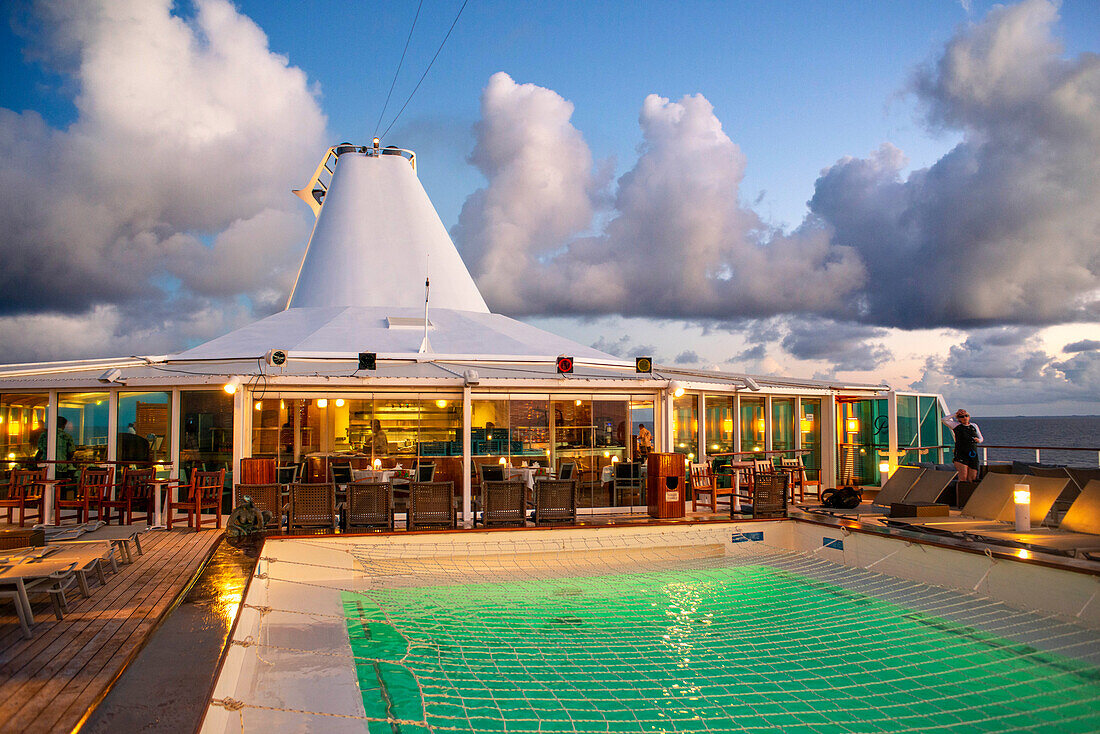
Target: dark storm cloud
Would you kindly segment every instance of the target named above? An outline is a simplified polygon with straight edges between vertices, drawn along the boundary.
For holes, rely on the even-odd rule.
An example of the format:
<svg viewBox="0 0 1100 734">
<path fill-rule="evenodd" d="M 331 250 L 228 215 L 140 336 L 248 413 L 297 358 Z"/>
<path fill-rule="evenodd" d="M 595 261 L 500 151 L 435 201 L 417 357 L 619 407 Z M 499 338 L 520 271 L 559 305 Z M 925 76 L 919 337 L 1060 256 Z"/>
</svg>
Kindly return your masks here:
<svg viewBox="0 0 1100 734">
<path fill-rule="evenodd" d="M 1062 351 L 1065 353 L 1074 353 L 1100 350 L 1100 340 L 1086 339 L 1065 345 Z"/>
<path fill-rule="evenodd" d="M 845 158 L 822 174 L 810 204 L 811 212 L 833 231 L 832 243 L 856 247 L 870 274 L 858 318 L 865 322 L 909 328 L 945 325 L 961 327 L 1015 323 L 1042 325 L 1094 316 L 1100 264 L 1100 57 L 1089 53 L 1067 60 L 1050 31 L 1057 18 L 1057 6 L 1044 0 L 1029 0 L 1013 7 L 995 7 L 981 23 L 965 28 L 951 40 L 938 60 L 917 74 L 913 86 L 932 126 L 962 133 L 962 142 L 932 166 L 901 178 L 904 156 L 889 144 L 867 159 Z"/>
<path fill-rule="evenodd" d="M 789 327 L 789 332 L 780 343 L 787 352 L 799 359 L 808 360 L 822 360 L 832 362 L 836 370 L 853 371 L 865 371 L 874 369 L 891 358 L 893 354 L 884 345 L 873 341 L 886 335 L 885 330 L 856 324 L 834 322 L 814 318 L 810 319 L 794 319 Z"/>
<path fill-rule="evenodd" d="M 726 360 L 729 363 L 735 363 L 748 361 L 761 360 L 767 355 L 766 344 L 758 344 L 747 348 L 741 352 L 732 356 Z"/>
<path fill-rule="evenodd" d="M 693 350 L 684 350 L 674 358 L 674 364 L 680 365 L 689 364 L 697 364 L 702 361 L 698 354 Z"/>
</svg>

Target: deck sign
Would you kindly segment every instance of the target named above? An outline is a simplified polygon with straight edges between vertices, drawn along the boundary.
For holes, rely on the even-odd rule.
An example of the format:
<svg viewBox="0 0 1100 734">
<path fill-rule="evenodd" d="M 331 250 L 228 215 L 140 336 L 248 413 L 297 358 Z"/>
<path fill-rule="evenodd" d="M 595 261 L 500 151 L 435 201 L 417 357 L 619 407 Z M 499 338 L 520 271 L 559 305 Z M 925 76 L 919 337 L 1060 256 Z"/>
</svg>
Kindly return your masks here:
<svg viewBox="0 0 1100 734">
<path fill-rule="evenodd" d="M 376 370 L 376 353 L 370 353 L 362 352 L 358 354 L 358 370 Z"/>
<path fill-rule="evenodd" d="M 652 373 L 653 366 L 651 357 L 636 357 L 636 373 L 648 374 Z"/>
<path fill-rule="evenodd" d="M 573 357 L 569 356 L 559 356 L 556 361 L 557 371 L 561 374 L 571 374 L 573 371 Z"/>
<path fill-rule="evenodd" d="M 844 547 L 843 540 L 823 537 L 822 547 L 833 549 L 844 551 Z"/>
<path fill-rule="evenodd" d="M 763 531 L 753 531 L 755 532 L 734 533 L 731 537 L 731 543 L 756 542 L 763 541 L 764 537 Z"/>
</svg>

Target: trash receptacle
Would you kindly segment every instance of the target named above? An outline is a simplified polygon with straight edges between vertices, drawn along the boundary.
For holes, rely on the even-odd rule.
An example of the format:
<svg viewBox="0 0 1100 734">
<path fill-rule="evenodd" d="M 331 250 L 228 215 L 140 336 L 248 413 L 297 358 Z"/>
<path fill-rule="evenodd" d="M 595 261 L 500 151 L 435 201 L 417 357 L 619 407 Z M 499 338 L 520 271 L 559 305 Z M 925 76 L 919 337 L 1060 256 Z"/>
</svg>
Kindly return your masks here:
<svg viewBox="0 0 1100 734">
<path fill-rule="evenodd" d="M 685 456 L 674 453 L 650 453 L 648 457 L 647 493 L 648 499 L 648 513 L 652 518 L 681 518 L 685 516 Z"/>
</svg>

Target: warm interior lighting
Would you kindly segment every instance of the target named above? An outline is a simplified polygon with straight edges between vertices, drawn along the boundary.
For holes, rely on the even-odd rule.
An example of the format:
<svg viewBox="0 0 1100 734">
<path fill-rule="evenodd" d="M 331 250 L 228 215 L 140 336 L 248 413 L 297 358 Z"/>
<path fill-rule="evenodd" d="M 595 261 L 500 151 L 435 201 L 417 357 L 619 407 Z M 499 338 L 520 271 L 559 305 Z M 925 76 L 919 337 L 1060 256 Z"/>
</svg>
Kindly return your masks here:
<svg viewBox="0 0 1100 734">
<path fill-rule="evenodd" d="M 16 458 L 16 454 L 14 452 L 10 452 L 8 455 L 8 459 L 14 459 Z"/>
<path fill-rule="evenodd" d="M 441 409 L 446 408 L 447 406 L 447 401 L 442 399 L 436 401 L 436 406 Z"/>
<path fill-rule="evenodd" d="M 336 399 L 335 403 L 337 407 L 343 407 L 345 403 L 344 399 L 340 398 Z"/>
<path fill-rule="evenodd" d="M 890 465 L 888 461 L 883 461 L 879 463 L 879 468 L 880 472 L 885 473 L 889 473 L 890 469 Z"/>
<path fill-rule="evenodd" d="M 731 434 L 733 430 L 733 422 L 732 418 L 728 418 L 723 420 L 722 425 L 722 429 L 725 434 Z"/>
<path fill-rule="evenodd" d="M 618 463 L 620 460 L 618 456 L 612 456 L 611 459 L 611 463 Z"/>
<path fill-rule="evenodd" d="M 757 419 L 754 423 L 757 435 L 763 436 L 766 426 L 765 419 L 762 417 Z"/>
<path fill-rule="evenodd" d="M 695 454 L 693 453 L 689 453 L 688 456 L 689 460 L 693 460 L 695 458 Z"/>
<path fill-rule="evenodd" d="M 497 463 L 503 466 L 507 464 L 506 458 L 502 457 L 501 457 Z"/>
<path fill-rule="evenodd" d="M 604 458 L 609 458 L 610 456 L 610 451 L 604 451 L 603 454 Z"/>
<path fill-rule="evenodd" d="M 575 405 L 579 407 L 580 406 L 582 405 L 582 400 L 578 400 L 575 400 Z"/>
<path fill-rule="evenodd" d="M 379 469 L 381 466 L 381 460 L 376 458 L 373 462 L 373 466 L 375 470 Z"/>
<path fill-rule="evenodd" d="M 280 408 L 281 410 L 285 410 L 286 408 L 285 401 L 281 400 L 280 401 Z"/>
<path fill-rule="evenodd" d="M 326 398 L 321 398 L 317 400 L 317 408 L 327 408 L 328 402 Z"/>
<path fill-rule="evenodd" d="M 241 383 L 241 377 L 236 375 L 231 377 L 223 387 L 224 391 L 229 394 L 234 394 Z"/>
<path fill-rule="evenodd" d="M 254 406 L 255 410 L 260 411 L 260 409 L 261 411 L 263 406 L 262 401 L 256 401 Z"/>
<path fill-rule="evenodd" d="M 846 431 L 849 433 L 858 433 L 860 429 L 860 423 L 859 419 L 854 417 L 846 419 Z"/>
</svg>

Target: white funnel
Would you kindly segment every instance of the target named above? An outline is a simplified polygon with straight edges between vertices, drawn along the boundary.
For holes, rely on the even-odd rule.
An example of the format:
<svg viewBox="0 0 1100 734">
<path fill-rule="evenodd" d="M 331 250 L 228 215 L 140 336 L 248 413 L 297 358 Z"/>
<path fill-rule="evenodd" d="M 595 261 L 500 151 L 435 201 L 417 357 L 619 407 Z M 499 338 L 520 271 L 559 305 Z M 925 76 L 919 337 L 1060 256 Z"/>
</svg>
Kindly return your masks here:
<svg viewBox="0 0 1100 734">
<path fill-rule="evenodd" d="M 318 217 L 288 303 L 287 308 L 348 306 L 369 307 L 424 307 L 424 277 L 431 275 L 431 308 L 490 312 L 422 186 L 409 159 L 403 155 L 339 145 L 334 171 L 318 207 L 311 203 Z M 313 188 L 323 188 L 315 177 L 300 195 L 309 205 Z M 317 170 L 323 172 L 325 161 Z"/>
</svg>

